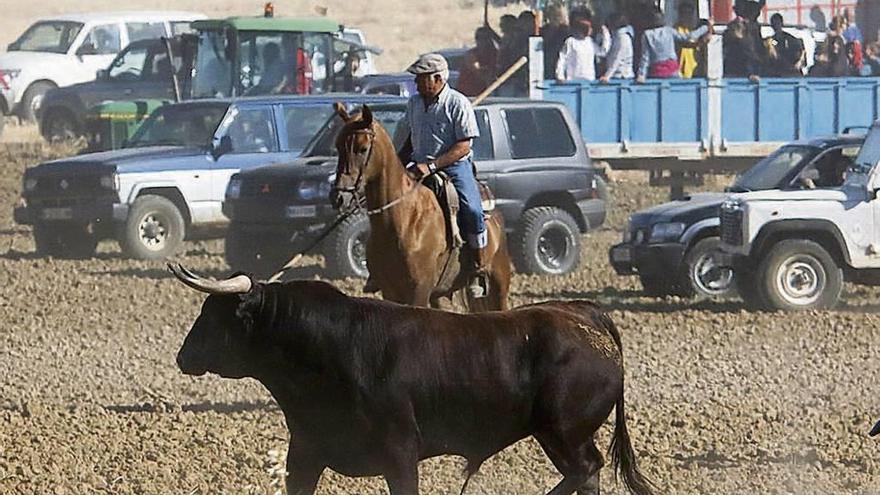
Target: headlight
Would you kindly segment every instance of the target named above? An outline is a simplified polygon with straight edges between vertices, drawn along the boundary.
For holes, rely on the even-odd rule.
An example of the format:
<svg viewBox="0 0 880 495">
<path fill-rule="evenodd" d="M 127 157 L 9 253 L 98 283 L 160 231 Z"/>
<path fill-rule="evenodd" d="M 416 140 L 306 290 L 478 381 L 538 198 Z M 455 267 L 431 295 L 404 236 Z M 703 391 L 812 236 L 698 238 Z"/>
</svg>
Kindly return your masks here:
<svg viewBox="0 0 880 495">
<path fill-rule="evenodd" d="M 303 181 L 298 184 L 296 193 L 301 200 L 308 201 L 312 201 L 321 197 L 322 191 L 326 189 L 322 184 L 316 181 Z"/>
<path fill-rule="evenodd" d="M 742 208 L 742 201 L 738 198 L 728 198 L 722 204 L 720 209 L 730 211 L 734 210 Z"/>
<path fill-rule="evenodd" d="M 225 196 L 228 199 L 237 199 L 240 197 L 241 187 L 241 179 L 234 178 L 229 181 L 226 191 Z"/>
<path fill-rule="evenodd" d="M 651 231 L 650 242 L 664 242 L 677 240 L 681 236 L 685 229 L 685 223 L 674 222 L 672 223 L 659 223 L 654 225 Z"/>
<path fill-rule="evenodd" d="M 24 190 L 29 192 L 34 190 L 36 187 L 38 182 L 37 179 L 31 178 L 26 178 L 24 181 Z"/>
<path fill-rule="evenodd" d="M 107 189 L 115 190 L 119 190 L 119 185 L 118 174 L 114 173 L 110 175 L 101 176 L 99 180 L 101 186 Z"/>
</svg>

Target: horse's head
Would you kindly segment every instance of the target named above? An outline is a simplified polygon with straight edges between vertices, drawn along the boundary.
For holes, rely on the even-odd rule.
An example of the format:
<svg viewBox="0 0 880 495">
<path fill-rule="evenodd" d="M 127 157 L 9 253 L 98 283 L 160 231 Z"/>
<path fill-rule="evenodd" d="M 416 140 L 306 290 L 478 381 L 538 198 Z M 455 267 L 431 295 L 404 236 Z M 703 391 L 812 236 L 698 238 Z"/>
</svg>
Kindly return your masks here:
<svg viewBox="0 0 880 495">
<path fill-rule="evenodd" d="M 363 197 L 365 184 L 371 175 L 370 164 L 377 133 L 374 124 L 372 112 L 368 106 L 364 105 L 360 113 L 351 117 L 341 103 L 336 103 L 335 108 L 338 115 L 345 123 L 336 139 L 336 144 L 338 155 L 338 162 L 333 190 L 331 194 L 331 201 L 336 208 L 351 207 Z"/>
</svg>

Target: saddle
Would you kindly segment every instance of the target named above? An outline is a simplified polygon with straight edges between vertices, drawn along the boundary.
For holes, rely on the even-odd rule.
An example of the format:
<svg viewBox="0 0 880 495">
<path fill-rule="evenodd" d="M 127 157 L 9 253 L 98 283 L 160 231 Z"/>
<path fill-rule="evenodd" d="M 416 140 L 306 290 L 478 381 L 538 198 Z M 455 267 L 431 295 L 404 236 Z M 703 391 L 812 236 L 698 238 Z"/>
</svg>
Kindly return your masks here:
<svg viewBox="0 0 880 495">
<path fill-rule="evenodd" d="M 444 216 L 447 235 L 454 250 L 462 247 L 465 243 L 461 233 L 457 218 L 460 207 L 459 196 L 451 180 L 443 171 L 439 171 L 425 178 L 423 184 L 435 194 Z M 495 209 L 495 199 L 491 191 L 485 183 L 478 181 L 482 202 L 484 216 L 488 216 Z"/>
</svg>

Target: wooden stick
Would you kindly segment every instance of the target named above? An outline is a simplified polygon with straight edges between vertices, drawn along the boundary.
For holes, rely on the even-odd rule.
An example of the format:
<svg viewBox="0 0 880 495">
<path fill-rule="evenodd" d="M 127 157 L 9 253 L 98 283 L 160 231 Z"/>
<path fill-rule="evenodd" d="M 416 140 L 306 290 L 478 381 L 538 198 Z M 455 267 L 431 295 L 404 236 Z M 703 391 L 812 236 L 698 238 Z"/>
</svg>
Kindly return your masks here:
<svg viewBox="0 0 880 495">
<path fill-rule="evenodd" d="M 521 57 L 503 73 L 490 85 L 481 93 L 473 99 L 472 104 L 475 106 L 479 104 L 493 93 L 496 89 L 510 78 L 519 69 L 528 62 L 528 58 L 526 56 Z"/>
</svg>

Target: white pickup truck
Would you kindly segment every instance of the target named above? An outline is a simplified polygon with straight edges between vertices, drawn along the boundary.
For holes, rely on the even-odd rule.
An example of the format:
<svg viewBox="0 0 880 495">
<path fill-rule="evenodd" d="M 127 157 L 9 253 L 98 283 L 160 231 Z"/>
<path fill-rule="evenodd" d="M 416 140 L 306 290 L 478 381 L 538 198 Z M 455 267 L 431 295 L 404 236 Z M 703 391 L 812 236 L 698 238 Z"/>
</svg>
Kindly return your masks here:
<svg viewBox="0 0 880 495">
<path fill-rule="evenodd" d="M 732 196 L 721 205 L 721 263 L 733 265 L 738 291 L 748 306 L 754 309 L 785 310 L 802 310 L 830 308 L 838 304 L 844 280 L 873 286 L 880 284 L 880 165 L 880 121 L 871 128 L 859 153 L 846 169 L 843 185 L 839 187 L 783 191 L 775 190 L 745 193 Z"/>
<path fill-rule="evenodd" d="M 201 14 L 189 12 L 161 11 L 124 12 L 72 14 L 40 19 L 33 24 L 0 55 L 0 109 L 3 115 L 14 114 L 25 120 L 33 120 L 42 98 L 49 89 L 94 80 L 98 70 L 106 69 L 119 51 L 133 41 L 179 34 L 189 31 L 190 21 L 206 18 Z"/>
</svg>

